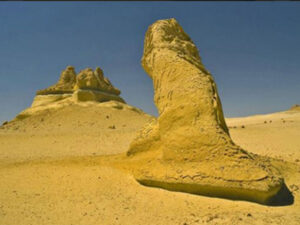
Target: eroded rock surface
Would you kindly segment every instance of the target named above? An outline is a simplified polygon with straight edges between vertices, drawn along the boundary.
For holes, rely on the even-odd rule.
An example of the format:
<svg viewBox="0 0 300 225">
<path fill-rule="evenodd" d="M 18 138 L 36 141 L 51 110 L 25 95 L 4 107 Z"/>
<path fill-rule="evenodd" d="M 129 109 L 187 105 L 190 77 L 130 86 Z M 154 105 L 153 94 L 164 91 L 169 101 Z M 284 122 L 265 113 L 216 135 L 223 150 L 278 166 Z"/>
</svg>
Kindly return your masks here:
<svg viewBox="0 0 300 225">
<path fill-rule="evenodd" d="M 203 66 L 196 46 L 175 19 L 158 20 L 148 28 L 145 38 L 142 65 L 153 81 L 154 89 L 154 100 L 159 112 L 159 118 L 144 127 L 136 138 L 131 144 L 127 156 L 136 163 L 132 170 L 136 179 L 141 183 L 150 186 L 161 187 L 166 189 L 226 198 L 248 200 L 266 204 L 272 204 L 285 185 L 283 179 L 274 167 L 260 157 L 247 152 L 234 144 L 230 137 L 224 118 L 222 107 L 218 94 L 216 85 L 211 75 Z"/>
<path fill-rule="evenodd" d="M 104 77 L 103 72 L 98 66 L 94 72 L 90 67 L 81 71 L 80 72 L 77 77 L 76 85 L 75 89 L 90 89 L 105 92 L 116 95 L 120 95 L 120 90 L 114 87 L 108 79 L 109 78 Z"/>
<path fill-rule="evenodd" d="M 70 66 L 68 66 L 61 74 L 59 80 L 56 84 L 51 86 L 47 88 L 42 90 L 38 90 L 36 94 L 38 95 L 57 94 L 61 94 L 72 93 L 76 82 L 76 75 L 74 67 Z"/>
<path fill-rule="evenodd" d="M 74 67 L 68 66 L 61 74 L 59 81 L 54 85 L 42 90 L 37 91 L 37 95 L 32 103 L 32 107 L 43 105 L 59 101 L 73 96 L 72 100 L 79 101 L 94 101 L 103 102 L 112 100 L 121 102 L 126 103 L 120 96 L 120 90 L 114 87 L 111 83 L 108 78 L 104 77 L 103 72 L 98 66 L 94 72 L 91 68 L 87 68 L 81 71 L 77 76 Z"/>
</svg>

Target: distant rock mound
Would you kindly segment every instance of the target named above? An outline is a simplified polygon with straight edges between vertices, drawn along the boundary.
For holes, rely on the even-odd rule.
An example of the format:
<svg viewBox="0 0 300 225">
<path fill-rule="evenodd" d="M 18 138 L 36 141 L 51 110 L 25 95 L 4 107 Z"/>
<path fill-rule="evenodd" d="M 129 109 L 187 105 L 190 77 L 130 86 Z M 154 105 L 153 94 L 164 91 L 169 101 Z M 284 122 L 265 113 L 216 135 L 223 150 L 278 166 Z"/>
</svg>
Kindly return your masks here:
<svg viewBox="0 0 300 225">
<path fill-rule="evenodd" d="M 300 111 L 300 105 L 298 104 L 293 105 L 290 109 L 292 111 Z"/>
<path fill-rule="evenodd" d="M 37 91 L 31 106 L 23 111 L 18 115 L 17 115 L 16 119 L 23 119 L 46 110 L 53 109 L 57 109 L 65 106 L 82 102 L 89 102 L 89 101 L 101 103 L 111 101 L 123 103 L 127 104 L 126 103 L 123 98 L 119 96 L 121 94 L 120 90 L 114 87 L 108 79 L 109 78 L 104 77 L 103 72 L 98 66 L 94 72 L 91 68 L 87 68 L 79 72 L 79 74 L 77 75 L 73 66 L 69 66 L 64 70 L 63 70 L 57 83 L 45 89 Z"/>
<path fill-rule="evenodd" d="M 61 74 L 59 81 L 54 85 L 42 90 L 37 91 L 37 95 L 34 100 L 32 106 L 36 106 L 50 103 L 65 99 L 73 96 L 74 101 L 96 101 L 101 102 L 113 100 L 125 103 L 125 102 L 120 96 L 120 90 L 114 87 L 108 79 L 109 78 L 104 77 L 103 72 L 98 66 L 94 72 L 91 68 L 87 68 L 81 71 L 77 76 L 74 67 L 68 66 Z"/>
<path fill-rule="evenodd" d="M 283 179 L 276 169 L 265 160 L 246 151 L 235 145 L 231 139 L 224 119 L 221 102 L 218 94 L 216 85 L 211 75 L 203 66 L 196 46 L 175 19 L 158 20 L 148 28 L 145 38 L 142 65 L 153 81 L 154 87 L 154 100 L 159 112 L 159 117 L 144 127 L 136 138 L 131 144 L 127 153 L 128 159 L 134 162 L 141 161 L 132 170 L 136 180 L 145 185 L 164 188 L 170 190 L 234 199 L 248 200 L 265 204 L 273 204 L 279 193 L 285 187 Z"/>
</svg>

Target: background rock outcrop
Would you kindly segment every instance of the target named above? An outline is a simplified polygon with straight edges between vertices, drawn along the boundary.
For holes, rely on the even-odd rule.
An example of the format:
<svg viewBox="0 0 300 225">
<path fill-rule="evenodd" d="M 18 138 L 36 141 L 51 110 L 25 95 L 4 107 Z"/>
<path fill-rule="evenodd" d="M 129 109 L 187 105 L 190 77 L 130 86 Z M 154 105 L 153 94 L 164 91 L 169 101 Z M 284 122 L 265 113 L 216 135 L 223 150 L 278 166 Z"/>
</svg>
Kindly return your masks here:
<svg viewBox="0 0 300 225">
<path fill-rule="evenodd" d="M 142 65 L 149 76 L 153 79 L 154 91 L 154 100 L 159 112 L 158 119 L 145 126 L 130 146 L 127 156 L 136 161 L 140 160 L 140 164 L 133 168 L 134 176 L 139 182 L 148 186 L 160 187 L 171 190 L 235 199 L 249 200 L 266 204 L 271 204 L 284 187 L 283 179 L 276 169 L 265 160 L 242 149 L 231 140 L 224 118 L 221 102 L 218 94 L 216 85 L 211 75 L 203 66 L 196 46 L 175 19 L 158 20 L 148 28 L 145 38 Z"/>
<path fill-rule="evenodd" d="M 120 95 L 120 90 L 114 87 L 108 79 L 109 78 L 104 77 L 103 72 L 98 66 L 94 72 L 90 67 L 81 71 L 80 72 L 77 76 L 76 84 L 75 89 L 89 89 L 101 91 L 116 95 Z"/>
<path fill-rule="evenodd" d="M 293 105 L 290 109 L 290 110 L 295 111 L 300 111 L 300 105 L 298 104 Z"/>
<path fill-rule="evenodd" d="M 108 78 L 104 77 L 103 72 L 98 66 L 94 72 L 91 68 L 87 68 L 81 71 L 77 76 L 74 67 L 68 66 L 61 74 L 59 81 L 54 85 L 42 90 L 37 91 L 37 94 L 33 102 L 32 106 L 35 106 L 47 104 L 62 100 L 73 96 L 74 101 L 94 101 L 103 102 L 112 100 L 121 102 L 126 103 L 120 96 L 120 90 L 114 87 L 111 83 Z"/>
<path fill-rule="evenodd" d="M 76 73 L 74 67 L 70 66 L 68 66 L 61 74 L 59 80 L 56 84 L 51 86 L 47 88 L 42 90 L 38 90 L 36 94 L 39 95 L 55 94 L 59 94 L 72 93 L 76 82 Z"/>
</svg>

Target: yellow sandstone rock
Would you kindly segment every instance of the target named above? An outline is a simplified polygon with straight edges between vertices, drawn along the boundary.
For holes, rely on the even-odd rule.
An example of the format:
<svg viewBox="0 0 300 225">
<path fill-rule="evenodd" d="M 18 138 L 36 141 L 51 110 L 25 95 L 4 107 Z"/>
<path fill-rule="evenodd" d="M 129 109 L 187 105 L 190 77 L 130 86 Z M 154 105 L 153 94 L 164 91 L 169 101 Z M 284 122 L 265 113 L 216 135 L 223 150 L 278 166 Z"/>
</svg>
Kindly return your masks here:
<svg viewBox="0 0 300 225">
<path fill-rule="evenodd" d="M 267 204 L 273 204 L 285 187 L 283 179 L 276 169 L 263 158 L 247 152 L 234 144 L 230 137 L 224 118 L 222 107 L 218 94 L 216 85 L 211 75 L 203 66 L 196 46 L 175 19 L 158 20 L 148 28 L 145 38 L 142 65 L 153 81 L 154 89 L 154 100 L 159 112 L 159 117 L 143 128 L 131 144 L 127 154 L 129 161 L 133 162 L 132 171 L 137 181 L 144 185 L 164 188 L 170 190 L 234 199 L 247 200 Z"/>
<path fill-rule="evenodd" d="M 91 68 L 83 69 L 77 76 L 74 67 L 68 66 L 61 74 L 59 81 L 54 85 L 42 90 L 37 91 L 37 95 L 35 97 L 31 106 L 20 113 L 15 119 L 23 119 L 50 109 L 57 109 L 74 104 L 90 101 L 97 102 L 106 102 L 111 101 L 116 102 L 127 103 L 120 96 L 120 90 L 114 87 L 108 79 L 103 75 L 103 72 L 98 66 L 94 72 Z"/>
<path fill-rule="evenodd" d="M 74 88 L 76 90 L 74 93 L 74 99 L 77 101 L 96 101 L 101 102 L 113 100 L 125 103 L 125 102 L 120 96 L 120 90 L 114 87 L 108 79 L 103 75 L 103 72 L 98 66 L 94 72 L 91 68 L 89 68 L 83 70 L 77 75 L 76 84 Z"/>
<path fill-rule="evenodd" d="M 82 70 L 77 76 L 74 67 L 68 66 L 61 74 L 59 81 L 54 85 L 42 90 L 37 91 L 37 94 L 32 104 L 32 107 L 40 106 L 49 104 L 55 102 L 60 101 L 73 96 L 73 100 L 78 101 L 94 101 L 103 102 L 112 100 L 121 102 L 126 103 L 120 96 L 120 90 L 114 87 L 108 79 L 109 78 L 104 77 L 103 72 L 98 66 L 94 72 L 91 68 L 87 68 Z"/>
<path fill-rule="evenodd" d="M 116 101 L 125 103 L 125 101 L 119 96 L 105 92 L 101 91 L 93 90 L 78 90 L 74 92 L 73 97 L 75 101 L 94 101 L 101 102 L 112 101 Z"/>
<path fill-rule="evenodd" d="M 106 77 L 104 77 L 103 72 L 98 66 L 94 72 L 90 67 L 81 71 L 80 72 L 77 77 L 75 89 L 90 89 L 105 92 L 116 95 L 120 95 L 120 90 L 114 87 Z"/>
<path fill-rule="evenodd" d="M 63 71 L 62 72 L 59 81 L 54 85 L 42 90 L 38 90 L 36 94 L 39 95 L 58 94 L 72 93 L 76 82 L 76 75 L 74 67 L 70 66 L 69 66 Z"/>
</svg>

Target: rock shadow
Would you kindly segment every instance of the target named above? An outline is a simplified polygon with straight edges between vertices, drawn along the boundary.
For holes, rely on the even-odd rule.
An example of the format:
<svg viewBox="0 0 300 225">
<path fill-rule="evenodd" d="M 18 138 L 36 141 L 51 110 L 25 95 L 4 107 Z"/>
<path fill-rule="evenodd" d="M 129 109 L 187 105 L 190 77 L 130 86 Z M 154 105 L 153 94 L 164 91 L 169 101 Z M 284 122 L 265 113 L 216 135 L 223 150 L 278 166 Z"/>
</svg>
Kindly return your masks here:
<svg viewBox="0 0 300 225">
<path fill-rule="evenodd" d="M 292 205 L 294 202 L 294 197 L 292 193 L 288 188 L 285 183 L 284 183 L 282 187 L 279 191 L 274 197 L 270 199 L 267 205 L 274 206 L 285 206 Z"/>
</svg>

